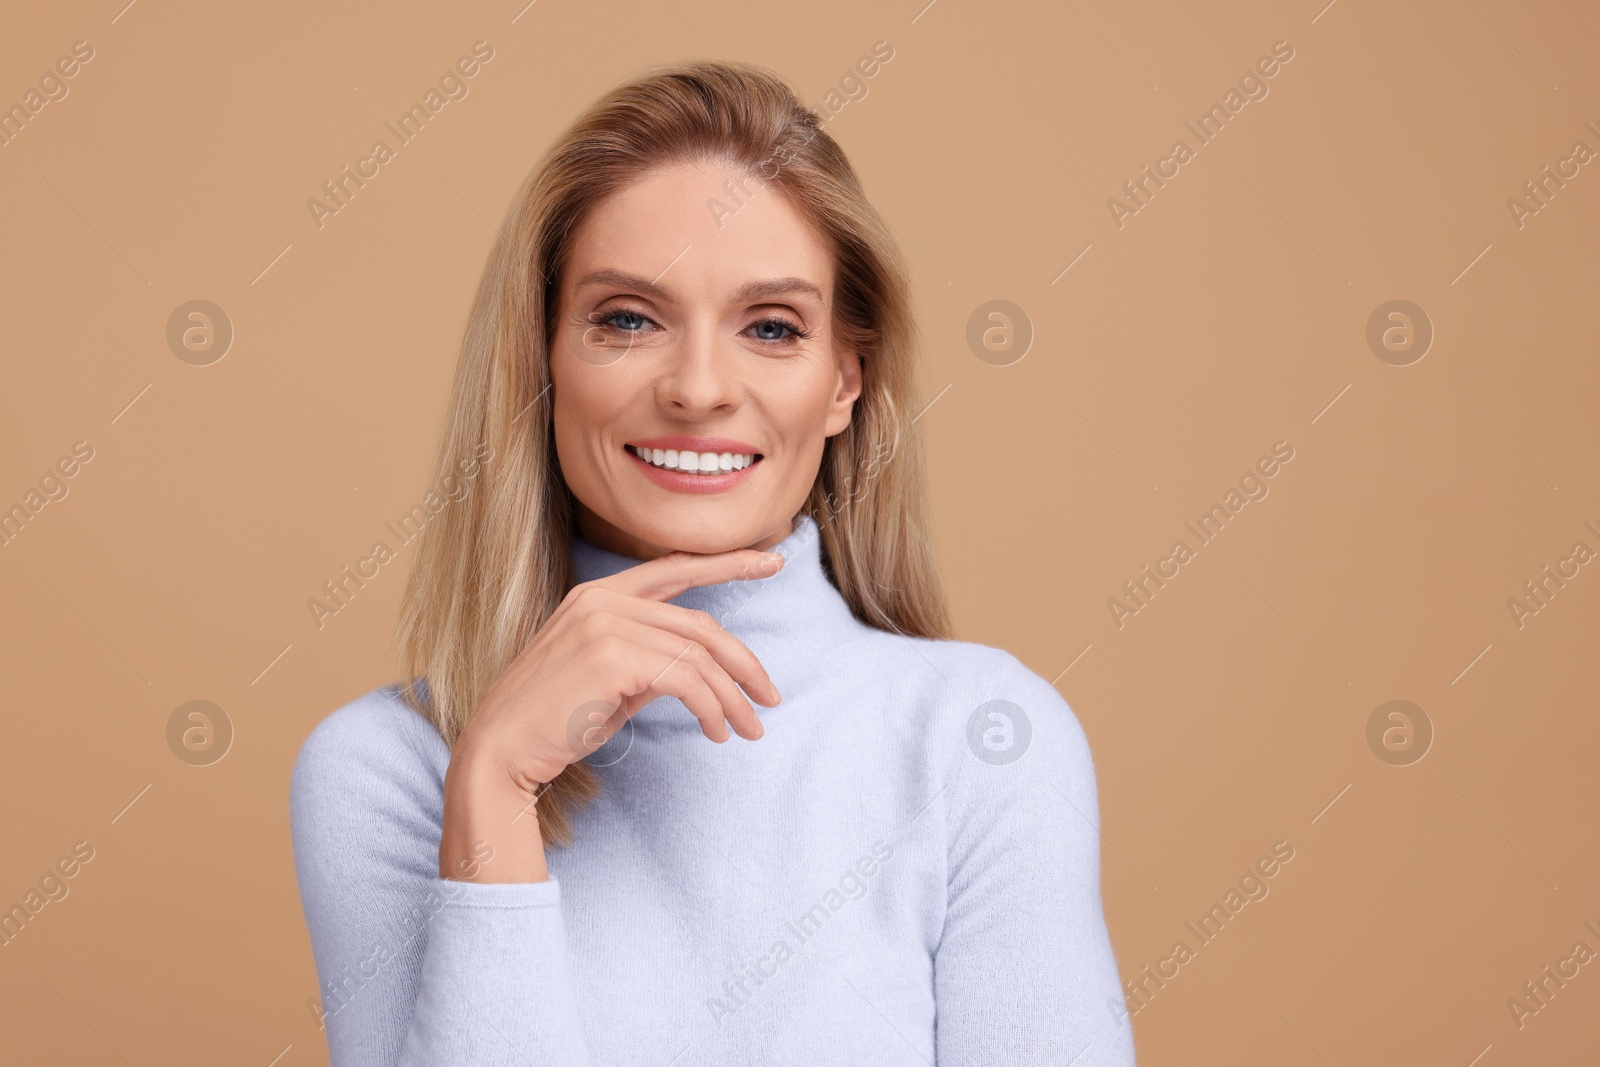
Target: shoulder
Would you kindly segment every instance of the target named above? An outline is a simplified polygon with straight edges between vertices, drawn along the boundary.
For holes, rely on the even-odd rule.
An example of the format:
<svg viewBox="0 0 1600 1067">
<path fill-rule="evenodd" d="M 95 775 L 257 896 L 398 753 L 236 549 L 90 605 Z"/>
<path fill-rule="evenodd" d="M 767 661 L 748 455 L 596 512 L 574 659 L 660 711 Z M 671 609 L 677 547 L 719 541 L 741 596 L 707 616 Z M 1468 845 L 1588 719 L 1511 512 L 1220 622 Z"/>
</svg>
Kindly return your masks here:
<svg viewBox="0 0 1600 1067">
<path fill-rule="evenodd" d="M 395 686 L 387 686 L 372 690 L 326 715 L 311 731 L 302 744 L 293 767 L 290 796 L 292 821 L 317 817 L 320 812 L 348 807 L 352 802 L 392 799 L 409 805 L 426 805 L 430 795 L 442 795 L 443 774 L 448 762 L 449 750 L 430 722 L 404 702 Z"/>
<path fill-rule="evenodd" d="M 952 701 L 983 702 L 993 700 L 1011 700 L 1024 709 L 1037 708 L 1044 716 L 1077 721 L 1066 700 L 1052 684 L 1005 649 L 969 641 L 915 637 L 874 630 L 878 640 L 899 648 L 902 654 L 899 658 L 922 662 Z"/>
<path fill-rule="evenodd" d="M 898 638 L 916 643 L 916 650 L 940 676 L 934 719 L 929 725 L 942 737 L 947 768 L 970 781 L 983 780 L 989 787 L 1003 789 L 1006 783 L 1029 789 L 1050 785 L 1074 802 L 1094 802 L 1095 774 L 1088 738 L 1076 713 L 1056 686 L 1004 649 L 966 641 Z"/>
</svg>

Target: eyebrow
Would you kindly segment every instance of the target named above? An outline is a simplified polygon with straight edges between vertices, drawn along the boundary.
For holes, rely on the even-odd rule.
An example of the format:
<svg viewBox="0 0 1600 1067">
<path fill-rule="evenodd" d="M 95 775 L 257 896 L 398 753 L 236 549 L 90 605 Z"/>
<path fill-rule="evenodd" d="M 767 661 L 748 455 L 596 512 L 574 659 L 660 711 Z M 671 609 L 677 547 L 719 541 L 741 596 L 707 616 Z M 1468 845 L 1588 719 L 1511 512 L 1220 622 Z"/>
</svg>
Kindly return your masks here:
<svg viewBox="0 0 1600 1067">
<path fill-rule="evenodd" d="M 631 289 L 666 302 L 676 302 L 676 296 L 673 290 L 643 277 L 613 268 L 605 268 L 589 273 L 577 281 L 576 288 L 599 284 Z M 824 295 L 815 284 L 799 277 L 782 277 L 774 279 L 747 283 L 731 295 L 731 302 L 747 302 L 784 294 L 801 293 L 811 296 L 820 302 L 825 302 Z"/>
</svg>

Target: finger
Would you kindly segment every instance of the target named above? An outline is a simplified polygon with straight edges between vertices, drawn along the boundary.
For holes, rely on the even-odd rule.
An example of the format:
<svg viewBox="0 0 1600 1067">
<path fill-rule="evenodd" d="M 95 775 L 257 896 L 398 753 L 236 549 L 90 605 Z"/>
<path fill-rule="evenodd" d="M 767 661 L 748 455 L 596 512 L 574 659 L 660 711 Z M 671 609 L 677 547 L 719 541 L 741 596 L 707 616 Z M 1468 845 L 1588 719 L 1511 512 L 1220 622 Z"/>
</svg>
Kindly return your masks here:
<svg viewBox="0 0 1600 1067">
<path fill-rule="evenodd" d="M 696 641 L 705 646 L 730 677 L 751 697 L 767 707 L 773 707 L 780 703 L 781 695 L 764 666 L 754 652 L 710 614 L 676 605 L 635 598 L 634 603 L 643 621 L 667 631 L 684 640 Z M 750 714 L 753 721 L 756 714 L 752 709 Z"/>
<path fill-rule="evenodd" d="M 758 716 L 732 677 L 706 646 L 691 637 L 627 618 L 613 617 L 609 622 L 617 636 L 666 658 L 667 663 L 682 663 L 697 671 L 710 690 L 717 705 L 718 717 L 746 740 L 756 740 L 765 732 Z M 708 728 L 712 725 L 701 717 L 708 737 L 717 740 L 716 733 Z M 630 716 L 639 707 L 648 700 L 635 704 L 629 711 Z M 722 738 L 726 740 L 726 730 L 721 730 Z"/>
<path fill-rule="evenodd" d="M 704 648 L 629 620 L 614 620 L 615 630 L 592 645 L 596 654 L 608 660 L 603 673 L 621 680 L 623 700 L 637 709 L 656 695 L 677 697 L 699 722 L 704 736 L 717 743 L 725 742 L 731 736 L 721 701 L 708 679 L 709 669 L 719 670 Z"/>
<path fill-rule="evenodd" d="M 628 595 L 614 590 L 595 589 L 593 610 L 614 618 L 629 618 L 705 645 L 725 671 L 758 701 L 769 707 L 779 704 L 781 697 L 761 662 L 749 648 L 708 613 L 672 604 Z"/>
<path fill-rule="evenodd" d="M 772 576 L 782 568 L 784 556 L 753 549 L 739 549 L 727 552 L 702 554 L 698 553 L 674 552 L 643 562 L 606 577 L 595 579 L 594 583 L 637 597 L 660 601 L 669 601 L 689 588 L 735 580 L 748 580 Z"/>
</svg>

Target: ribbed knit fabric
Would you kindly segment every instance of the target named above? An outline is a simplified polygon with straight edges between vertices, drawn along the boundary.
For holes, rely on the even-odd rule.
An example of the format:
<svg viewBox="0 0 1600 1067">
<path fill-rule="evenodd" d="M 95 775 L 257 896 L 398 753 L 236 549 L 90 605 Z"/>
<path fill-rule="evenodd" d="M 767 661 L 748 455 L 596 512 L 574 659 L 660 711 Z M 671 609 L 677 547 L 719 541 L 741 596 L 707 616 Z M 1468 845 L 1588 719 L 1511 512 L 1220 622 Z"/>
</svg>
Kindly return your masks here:
<svg viewBox="0 0 1600 1067">
<path fill-rule="evenodd" d="M 310 733 L 294 767 L 291 796 L 295 857 L 333 1066 L 738 1067 L 755 1064 L 975 1067 L 1130 1067 L 1135 1055 L 1101 903 L 1096 779 L 1089 749 L 1077 718 L 1054 688 L 1006 652 L 977 644 L 902 637 L 859 624 L 824 571 L 816 521 L 806 515 L 776 548 L 788 561 L 773 577 L 691 588 L 672 602 L 711 612 L 761 660 L 784 698 L 775 709 L 760 708 L 765 737 L 714 744 L 676 698 L 655 699 L 587 760 L 604 781 L 604 795 L 576 815 L 574 846 L 548 849 L 548 882 L 480 885 L 437 878 L 443 783 L 450 753 L 433 728 L 385 687 L 334 711 Z M 613 574 L 640 561 L 573 540 L 578 580 Z"/>
</svg>

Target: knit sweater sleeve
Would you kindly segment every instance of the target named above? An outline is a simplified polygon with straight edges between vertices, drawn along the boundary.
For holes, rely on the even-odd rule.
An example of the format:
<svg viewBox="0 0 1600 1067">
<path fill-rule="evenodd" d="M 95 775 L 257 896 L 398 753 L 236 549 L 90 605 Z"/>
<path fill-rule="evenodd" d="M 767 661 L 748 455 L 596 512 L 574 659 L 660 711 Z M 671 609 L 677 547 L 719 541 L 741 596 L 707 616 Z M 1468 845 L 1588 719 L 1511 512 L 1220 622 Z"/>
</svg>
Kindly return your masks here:
<svg viewBox="0 0 1600 1067">
<path fill-rule="evenodd" d="M 1101 900 L 1099 819 L 1095 773 L 1087 739 L 1075 714 L 1054 687 L 1007 653 L 992 668 L 983 702 L 960 709 L 951 730 L 958 743 L 947 782 L 948 895 L 943 932 L 935 954 L 936 1048 L 938 1067 L 1034 1067 L 1071 1062 L 1075 1067 L 1134 1067 L 1134 1049 Z"/>
<path fill-rule="evenodd" d="M 296 871 L 319 982 L 320 1006 L 332 1067 L 449 1067 L 453 1065 L 584 1065 L 589 1062 L 566 946 L 558 882 L 482 884 L 439 879 L 437 853 L 441 829 L 441 769 L 424 754 L 442 743 L 430 726 L 389 691 L 380 689 L 324 718 L 303 744 L 293 770 L 290 799 Z"/>
</svg>

